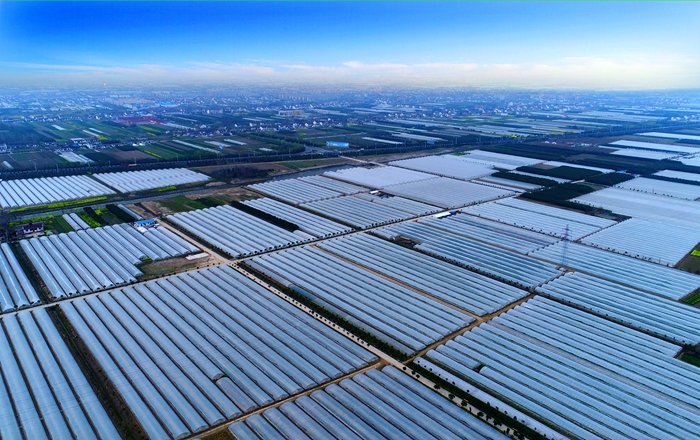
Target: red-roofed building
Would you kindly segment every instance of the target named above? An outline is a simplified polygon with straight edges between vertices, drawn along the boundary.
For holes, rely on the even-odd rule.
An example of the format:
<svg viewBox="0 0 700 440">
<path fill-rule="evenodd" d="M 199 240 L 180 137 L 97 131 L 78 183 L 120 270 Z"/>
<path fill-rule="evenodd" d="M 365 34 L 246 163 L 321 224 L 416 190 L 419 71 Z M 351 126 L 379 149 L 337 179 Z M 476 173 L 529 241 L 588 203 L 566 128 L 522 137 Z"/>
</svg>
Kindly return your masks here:
<svg viewBox="0 0 700 440">
<path fill-rule="evenodd" d="M 16 234 L 18 237 L 22 237 L 33 234 L 39 232 L 44 232 L 44 225 L 43 221 L 35 222 L 21 225 L 16 228 Z"/>
</svg>

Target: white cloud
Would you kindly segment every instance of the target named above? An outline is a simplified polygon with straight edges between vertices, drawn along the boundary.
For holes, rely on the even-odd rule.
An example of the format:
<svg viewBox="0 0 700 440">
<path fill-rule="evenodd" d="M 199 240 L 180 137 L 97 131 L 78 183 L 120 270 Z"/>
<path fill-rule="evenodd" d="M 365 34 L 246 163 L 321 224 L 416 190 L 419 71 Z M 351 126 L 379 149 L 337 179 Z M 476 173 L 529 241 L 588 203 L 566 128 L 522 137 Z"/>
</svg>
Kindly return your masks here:
<svg viewBox="0 0 700 440">
<path fill-rule="evenodd" d="M 176 66 L 149 64 L 128 66 L 107 66 L 0 63 L 0 77 L 11 78 L 15 76 L 26 80 L 51 78 L 64 81 L 103 80 L 138 82 L 170 81 L 175 82 L 258 82 L 263 83 L 304 82 L 386 84 L 428 86 L 463 86 L 538 88 L 624 89 L 700 88 L 700 60 L 670 55 L 654 59 L 631 56 L 617 59 L 589 57 L 569 57 L 545 63 L 521 64 L 487 64 L 436 62 L 432 63 L 368 63 L 352 60 L 336 65 L 311 65 L 303 63 L 285 63 L 270 61 L 260 61 L 248 63 L 194 63 L 184 66 Z"/>
</svg>

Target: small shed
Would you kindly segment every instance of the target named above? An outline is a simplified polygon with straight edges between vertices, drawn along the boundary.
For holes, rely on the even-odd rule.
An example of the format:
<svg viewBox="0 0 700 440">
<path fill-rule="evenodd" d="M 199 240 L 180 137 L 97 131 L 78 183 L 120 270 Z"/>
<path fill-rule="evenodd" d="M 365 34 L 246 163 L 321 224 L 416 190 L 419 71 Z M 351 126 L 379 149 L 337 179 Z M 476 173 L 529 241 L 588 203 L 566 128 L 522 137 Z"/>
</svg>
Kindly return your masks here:
<svg viewBox="0 0 700 440">
<path fill-rule="evenodd" d="M 136 221 L 134 224 L 135 226 L 140 227 L 155 226 L 156 222 L 156 220 L 154 219 L 144 219 L 142 220 Z"/>
</svg>

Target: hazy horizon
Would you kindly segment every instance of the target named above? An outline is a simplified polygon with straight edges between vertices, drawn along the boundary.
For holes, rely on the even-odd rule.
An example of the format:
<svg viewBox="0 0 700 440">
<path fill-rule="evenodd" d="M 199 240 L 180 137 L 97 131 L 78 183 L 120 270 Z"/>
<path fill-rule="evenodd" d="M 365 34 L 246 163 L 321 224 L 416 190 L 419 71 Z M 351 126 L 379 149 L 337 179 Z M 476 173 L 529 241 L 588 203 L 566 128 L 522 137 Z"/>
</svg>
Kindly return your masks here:
<svg viewBox="0 0 700 440">
<path fill-rule="evenodd" d="M 502 88 L 507 89 L 642 90 L 700 89 L 700 3 L 635 3 L 381 3 L 218 3 L 58 2 L 36 3 L 0 3 L 0 80 L 6 86 L 22 87 L 101 86 L 103 81 L 113 86 L 180 84 L 327 85 Z"/>
</svg>

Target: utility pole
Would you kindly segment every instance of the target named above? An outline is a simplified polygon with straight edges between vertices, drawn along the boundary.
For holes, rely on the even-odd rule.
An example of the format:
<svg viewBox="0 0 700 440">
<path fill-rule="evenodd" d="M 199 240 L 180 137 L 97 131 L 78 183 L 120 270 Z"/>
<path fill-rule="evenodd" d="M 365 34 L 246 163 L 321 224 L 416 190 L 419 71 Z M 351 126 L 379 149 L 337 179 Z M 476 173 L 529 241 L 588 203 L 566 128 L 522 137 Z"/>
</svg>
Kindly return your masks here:
<svg viewBox="0 0 700 440">
<path fill-rule="evenodd" d="M 562 268 L 567 269 L 568 269 L 568 246 L 570 237 L 570 233 L 569 226 L 567 223 L 564 233 L 563 246 L 561 264 Z"/>
</svg>

